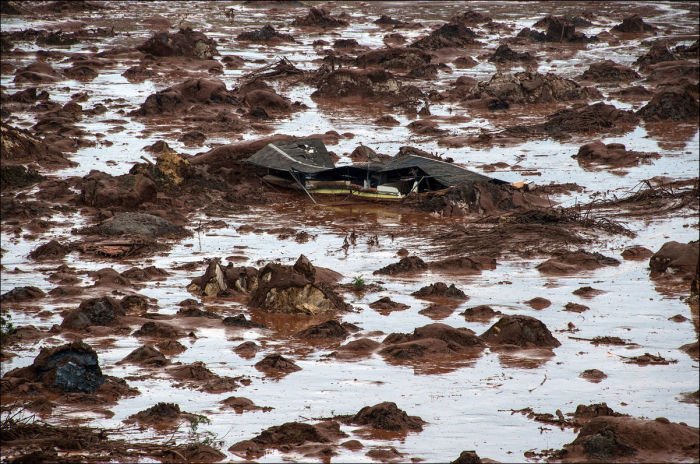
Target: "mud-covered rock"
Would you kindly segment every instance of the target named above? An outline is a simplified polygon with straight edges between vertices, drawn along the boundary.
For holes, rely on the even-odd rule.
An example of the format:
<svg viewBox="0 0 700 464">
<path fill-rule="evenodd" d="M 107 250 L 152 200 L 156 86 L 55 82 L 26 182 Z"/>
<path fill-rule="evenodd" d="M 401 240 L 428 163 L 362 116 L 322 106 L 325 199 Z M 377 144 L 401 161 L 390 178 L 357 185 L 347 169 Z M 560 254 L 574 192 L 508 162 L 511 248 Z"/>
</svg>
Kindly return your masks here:
<svg viewBox="0 0 700 464">
<path fill-rule="evenodd" d="M 70 247 L 66 246 L 55 240 L 50 240 L 50 241 L 39 246 L 30 253 L 29 257 L 34 260 L 60 260 L 71 251 Z"/>
<path fill-rule="evenodd" d="M 40 84 L 41 83 L 51 83 L 60 80 L 61 76 L 50 64 L 44 61 L 37 61 L 15 71 L 15 77 L 12 82 L 20 83 L 24 83 L 28 82 Z"/>
<path fill-rule="evenodd" d="M 406 91 L 411 87 L 405 87 L 389 72 L 382 70 L 358 70 L 342 68 L 332 72 L 321 79 L 312 97 L 323 98 L 347 98 L 351 97 L 360 98 L 398 99 L 412 97 Z"/>
<path fill-rule="evenodd" d="M 567 18 L 558 16 L 548 16 L 549 20 L 547 22 L 547 28 L 544 39 L 547 42 L 580 42 L 584 43 L 597 41 L 597 37 L 589 37 L 582 33 L 576 31 L 576 24 Z"/>
<path fill-rule="evenodd" d="M 663 62 L 676 60 L 676 58 L 668 47 L 666 42 L 662 41 L 656 41 L 650 48 L 648 52 L 638 58 L 634 63 L 639 66 L 641 70 L 645 70 L 651 65 Z"/>
<path fill-rule="evenodd" d="M 87 229 L 86 231 L 93 232 L 93 231 L 106 236 L 135 236 L 152 238 L 161 237 L 171 237 L 178 238 L 187 236 L 192 234 L 188 230 L 169 221 L 160 217 L 145 213 L 129 212 L 119 213 L 96 226 Z"/>
<path fill-rule="evenodd" d="M 634 112 L 627 110 L 621 110 L 612 105 L 600 102 L 592 105 L 575 105 L 571 108 L 560 110 L 550 115 L 543 124 L 514 126 L 506 129 L 506 133 L 517 136 L 546 135 L 556 137 L 566 137 L 576 133 L 587 134 L 594 133 L 623 132 L 631 130 L 638 124 L 639 118 Z"/>
<path fill-rule="evenodd" d="M 648 264 L 653 271 L 661 273 L 670 272 L 689 277 L 693 277 L 697 274 L 698 256 L 700 252 L 700 245 L 698 241 L 683 243 L 672 241 L 666 243 L 655 253 L 651 257 Z"/>
<path fill-rule="evenodd" d="M 291 360 L 279 354 L 271 354 L 264 357 L 262 360 L 255 364 L 256 369 L 273 376 L 284 375 L 301 370 L 302 369 Z"/>
<path fill-rule="evenodd" d="M 470 26 L 488 23 L 492 22 L 492 18 L 487 15 L 469 8 L 467 10 L 461 13 L 453 15 L 450 19 L 450 22 L 461 23 Z"/>
<path fill-rule="evenodd" d="M 135 208 L 146 202 L 155 202 L 158 188 L 152 179 L 142 174 L 113 176 L 103 172 L 92 170 L 82 181 L 80 199 L 83 204 L 99 208 L 113 206 L 128 208 Z"/>
<path fill-rule="evenodd" d="M 397 263 L 393 263 L 373 272 L 376 275 L 394 275 L 408 273 L 421 272 L 428 269 L 428 264 L 426 263 L 420 258 L 416 256 L 410 256 L 403 258 Z"/>
<path fill-rule="evenodd" d="M 208 78 L 193 78 L 158 92 L 147 97 L 144 103 L 131 114 L 137 116 L 151 116 L 176 113 L 184 111 L 191 111 L 191 106 L 195 104 L 204 105 L 222 104 L 230 106 L 239 102 L 234 92 L 227 90 L 224 82 L 218 79 Z"/>
<path fill-rule="evenodd" d="M 159 402 L 153 406 L 130 416 L 124 421 L 128 423 L 138 422 L 140 425 L 151 426 L 158 428 L 169 428 L 179 426 L 182 421 L 187 420 L 195 420 L 197 416 L 193 414 L 188 413 L 181 410 L 178 404 L 173 403 Z"/>
<path fill-rule="evenodd" d="M 118 301 L 111 297 L 105 296 L 106 297 L 93 298 L 83 301 L 78 308 L 70 311 L 64 318 L 60 326 L 68 329 L 81 330 L 94 325 L 101 326 L 111 326 L 118 322 L 120 318 L 126 314 Z"/>
<path fill-rule="evenodd" d="M 554 337 L 544 323 L 533 317 L 522 315 L 509 315 L 503 317 L 479 337 L 485 342 L 492 345 L 513 345 L 525 348 L 531 348 L 538 347 L 551 348 L 560 346 L 560 342 Z"/>
<path fill-rule="evenodd" d="M 45 179 L 39 172 L 31 167 L 27 167 L 22 165 L 18 165 L 2 164 L 0 167 L 0 190 L 23 188 L 38 183 Z"/>
<path fill-rule="evenodd" d="M 656 30 L 656 27 L 646 23 L 642 17 L 636 14 L 634 14 L 623 19 L 623 20 L 620 24 L 616 25 L 611 29 L 614 31 L 628 33 L 637 33 L 650 32 Z"/>
<path fill-rule="evenodd" d="M 305 314 L 315 314 L 346 310 L 347 306 L 340 295 L 334 291 L 328 283 L 321 280 L 314 274 L 304 273 L 305 266 L 287 266 L 271 263 L 260 270 L 257 279 L 258 285 L 251 293 L 249 306 L 271 312 L 279 312 Z M 303 261 L 303 254 L 297 262 Z"/>
<path fill-rule="evenodd" d="M 410 45 L 411 47 L 430 50 L 434 50 L 444 48 L 457 48 L 478 43 L 475 39 L 476 35 L 473 31 L 461 23 L 445 23 L 428 35 L 417 40 Z"/>
<path fill-rule="evenodd" d="M 599 82 L 627 82 L 642 78 L 639 74 L 630 67 L 617 63 L 611 60 L 606 60 L 596 63 L 592 63 L 589 67 L 580 77 L 581 79 Z"/>
<path fill-rule="evenodd" d="M 594 418 L 584 425 L 576 439 L 565 447 L 566 452 L 564 456 L 566 461 L 597 460 L 595 461 L 631 460 L 642 462 L 668 461 L 672 455 L 679 460 L 696 458 L 698 451 L 698 429 L 684 424 L 673 423 L 663 418 L 649 420 L 626 417 L 603 416 Z"/>
<path fill-rule="evenodd" d="M 328 421 L 313 425 L 296 422 L 290 422 L 263 430 L 260 434 L 252 439 L 239 442 L 229 448 L 230 452 L 241 454 L 251 458 L 264 455 L 266 449 L 278 449 L 284 451 L 296 451 L 310 445 L 328 444 L 347 435 L 340 431 L 338 422 Z"/>
<path fill-rule="evenodd" d="M 242 32 L 236 36 L 236 40 L 242 41 L 270 43 L 292 42 L 296 42 L 293 36 L 289 34 L 283 34 L 275 30 L 271 25 L 267 24 L 259 30 Z"/>
<path fill-rule="evenodd" d="M 419 432 L 423 430 L 424 421 L 418 416 L 410 416 L 404 411 L 398 408 L 396 404 L 392 402 L 385 402 L 370 406 L 364 407 L 353 416 L 349 417 L 346 422 L 354 425 L 367 426 L 376 429 L 404 433 L 411 431 Z"/>
<path fill-rule="evenodd" d="M 697 122 L 700 111 L 700 104 L 698 97 L 697 86 L 688 85 L 683 87 L 677 87 L 665 88 L 655 93 L 650 102 L 640 109 L 637 113 L 646 121 L 686 121 Z"/>
<path fill-rule="evenodd" d="M 39 382 L 49 388 L 65 392 L 75 392 L 92 393 L 99 389 L 105 380 L 99 365 L 97 353 L 88 345 L 81 341 L 77 341 L 52 348 L 43 348 L 30 366 L 9 372 L 5 377 L 17 377 L 32 381 Z"/>
<path fill-rule="evenodd" d="M 169 360 L 157 349 L 153 345 L 146 344 L 134 350 L 119 362 L 122 363 L 130 363 L 145 366 L 161 367 L 169 364 Z"/>
<path fill-rule="evenodd" d="M 407 309 L 411 306 L 405 304 L 393 301 L 390 297 L 383 297 L 369 304 L 369 307 L 384 315 L 387 315 L 395 311 L 402 311 Z"/>
<path fill-rule="evenodd" d="M 75 163 L 67 159 L 62 153 L 28 131 L 14 127 L 4 122 L 0 123 L 0 158 L 4 164 L 35 163 L 43 167 L 54 169 L 69 167 L 75 165 Z"/>
<path fill-rule="evenodd" d="M 222 321 L 223 325 L 230 327 L 247 328 L 267 328 L 264 324 L 257 323 L 246 318 L 244 314 L 237 314 L 239 315 L 225 317 Z"/>
<path fill-rule="evenodd" d="M 292 23 L 293 26 L 302 27 L 319 27 L 324 29 L 331 28 L 335 28 L 347 26 L 349 24 L 346 20 L 335 17 L 331 15 L 329 10 L 322 8 L 312 7 L 306 16 L 302 17 L 297 17 Z"/>
<path fill-rule="evenodd" d="M 629 151 L 626 149 L 625 145 L 618 143 L 605 144 L 601 141 L 597 141 L 581 146 L 577 154 L 573 156 L 578 161 L 579 165 L 585 166 L 591 164 L 603 164 L 611 166 L 633 166 L 649 160 L 660 157 L 659 153 L 648 153 Z"/>
<path fill-rule="evenodd" d="M 463 291 L 459 289 L 453 284 L 448 285 L 442 282 L 437 282 L 421 288 L 410 295 L 420 298 L 447 298 L 461 300 L 465 300 L 469 298 Z"/>
<path fill-rule="evenodd" d="M 497 311 L 487 305 L 481 305 L 473 307 L 467 308 L 462 314 L 466 321 L 473 322 L 477 322 L 488 321 L 497 316 L 503 314 L 499 311 Z"/>
<path fill-rule="evenodd" d="M 596 252 L 592 253 L 584 250 L 580 250 L 573 252 L 564 252 L 538 265 L 537 268 L 541 273 L 554 274 L 562 273 L 562 274 L 594 270 L 604 266 L 617 266 L 621 263 L 616 259 L 608 257 Z"/>
<path fill-rule="evenodd" d="M 0 297 L 0 301 L 4 303 L 19 302 L 31 301 L 45 297 L 46 294 L 40 289 L 34 286 L 25 286 L 21 287 L 16 287 L 4 293 Z"/>
<path fill-rule="evenodd" d="M 419 49 L 413 48 L 403 48 L 398 47 L 394 48 L 386 48 L 369 51 L 358 56 L 355 60 L 355 64 L 359 67 L 379 67 L 385 69 L 398 69 L 407 70 L 429 64 L 431 60 L 431 56 L 427 53 Z"/>
<path fill-rule="evenodd" d="M 416 328 L 412 334 L 393 333 L 387 336 L 382 343 L 385 347 L 381 349 L 379 353 L 391 361 L 406 361 L 428 359 L 435 357 L 450 357 L 466 355 L 470 356 L 480 353 L 483 348 L 483 343 L 471 330 L 464 328 L 459 329 L 440 323 L 433 323 L 422 327 Z"/>
<path fill-rule="evenodd" d="M 184 331 L 172 325 L 163 322 L 155 321 L 149 321 L 141 325 L 143 326 L 131 334 L 136 337 L 146 337 L 170 339 L 176 339 L 185 336 Z"/>
<path fill-rule="evenodd" d="M 472 450 L 469 450 L 461 452 L 459 457 L 449 464 L 480 464 L 483 462 L 476 452 Z"/>
<path fill-rule="evenodd" d="M 559 77 L 551 73 L 545 74 L 534 72 L 519 72 L 514 74 L 506 73 L 496 73 L 489 81 L 479 82 L 462 98 L 468 100 L 485 99 L 491 97 L 510 103 L 524 104 L 545 103 L 560 101 L 585 100 L 592 98 L 599 98 L 602 94 L 592 87 L 583 87 L 572 80 Z"/>
<path fill-rule="evenodd" d="M 211 39 L 201 32 L 192 30 L 191 28 L 183 28 L 176 33 L 164 32 L 158 32 L 137 48 L 140 51 L 157 57 L 176 56 L 188 57 L 209 60 L 218 54 L 215 41 Z"/>
<path fill-rule="evenodd" d="M 524 302 L 527 304 L 531 307 L 536 310 L 540 310 L 545 309 L 550 306 L 551 306 L 551 301 L 545 298 L 540 297 L 536 297 Z"/>
<path fill-rule="evenodd" d="M 335 320 L 330 320 L 320 324 L 312 326 L 297 333 L 296 336 L 303 339 L 344 339 L 348 337 L 349 333 L 342 324 Z"/>
<path fill-rule="evenodd" d="M 498 63 L 523 62 L 531 62 L 536 61 L 536 58 L 528 52 L 519 52 L 512 50 L 507 44 L 501 44 L 492 55 L 488 59 L 489 62 Z"/>
</svg>

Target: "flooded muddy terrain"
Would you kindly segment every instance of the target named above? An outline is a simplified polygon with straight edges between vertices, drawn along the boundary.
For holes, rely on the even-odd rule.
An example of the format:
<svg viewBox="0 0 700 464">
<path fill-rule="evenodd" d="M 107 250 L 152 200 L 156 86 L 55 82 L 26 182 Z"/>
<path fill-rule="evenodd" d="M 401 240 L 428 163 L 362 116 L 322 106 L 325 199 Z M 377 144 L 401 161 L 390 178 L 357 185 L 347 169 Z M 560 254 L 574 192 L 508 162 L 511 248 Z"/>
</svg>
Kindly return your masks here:
<svg viewBox="0 0 700 464">
<path fill-rule="evenodd" d="M 3 462 L 656 462 L 698 462 L 699 308 L 699 10 L 697 2 L 630 3 L 564 2 L 321 2 L 310 1 L 106 2 L 96 1 L 2 2 L 1 63 L 1 355 L 0 452 Z M 323 170 L 313 156 L 311 147 L 324 147 Z"/>
</svg>

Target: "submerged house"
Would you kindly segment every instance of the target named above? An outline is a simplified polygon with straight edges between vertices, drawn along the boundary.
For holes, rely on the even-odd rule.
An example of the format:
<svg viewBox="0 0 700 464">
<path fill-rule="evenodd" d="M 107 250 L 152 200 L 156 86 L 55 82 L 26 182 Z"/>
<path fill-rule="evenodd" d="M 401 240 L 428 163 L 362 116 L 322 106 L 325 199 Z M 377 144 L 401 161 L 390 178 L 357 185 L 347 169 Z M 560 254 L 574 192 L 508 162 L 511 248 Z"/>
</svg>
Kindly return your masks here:
<svg viewBox="0 0 700 464">
<path fill-rule="evenodd" d="M 303 190 L 310 194 L 350 195 L 364 198 L 385 200 L 400 199 L 412 193 L 433 191 L 474 182 L 480 182 L 502 185 L 509 183 L 480 174 L 441 160 L 414 155 L 400 156 L 384 164 L 372 162 L 335 167 L 328 150 L 320 139 L 297 139 L 299 140 L 270 143 L 247 160 L 248 163 L 267 170 L 264 180 L 274 185 Z"/>
</svg>

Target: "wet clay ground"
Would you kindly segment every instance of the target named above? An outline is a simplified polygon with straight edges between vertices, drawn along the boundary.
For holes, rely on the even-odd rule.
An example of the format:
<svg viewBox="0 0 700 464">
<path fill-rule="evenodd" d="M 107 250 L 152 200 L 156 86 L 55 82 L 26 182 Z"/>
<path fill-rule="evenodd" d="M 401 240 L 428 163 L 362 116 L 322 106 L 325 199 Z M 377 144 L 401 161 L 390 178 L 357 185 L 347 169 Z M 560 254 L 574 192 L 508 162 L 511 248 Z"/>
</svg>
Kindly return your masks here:
<svg viewBox="0 0 700 464">
<path fill-rule="evenodd" d="M 161 462 L 277 461 L 368 462 L 521 462 L 525 461 L 698 462 L 698 160 L 698 3 L 490 2 L 56 2 L 2 3 L 2 223 L 2 381 L 2 460 Z M 376 203 L 336 197 L 316 197 L 266 184 L 245 159 L 274 139 L 320 136 L 341 164 L 411 154 L 433 156 L 506 181 L 533 183 L 529 191 L 478 185 L 410 196 L 401 202 Z"/>
</svg>

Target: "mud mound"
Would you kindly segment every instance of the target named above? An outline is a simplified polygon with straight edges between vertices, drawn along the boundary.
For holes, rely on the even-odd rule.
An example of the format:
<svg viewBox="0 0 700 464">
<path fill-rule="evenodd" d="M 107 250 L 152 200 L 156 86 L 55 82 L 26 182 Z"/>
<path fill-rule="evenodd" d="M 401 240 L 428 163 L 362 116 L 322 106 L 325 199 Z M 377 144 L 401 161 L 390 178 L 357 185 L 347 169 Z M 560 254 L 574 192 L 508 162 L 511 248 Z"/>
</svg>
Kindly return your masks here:
<svg viewBox="0 0 700 464">
<path fill-rule="evenodd" d="M 105 382 L 105 378 L 102 374 L 98 361 L 97 353 L 88 345 L 81 341 L 77 341 L 54 348 L 43 348 L 30 366 L 9 372 L 6 376 L 23 378 L 30 381 L 40 382 L 47 387 L 67 392 L 76 392 L 93 393 Z"/>
<path fill-rule="evenodd" d="M 22 188 L 40 182 L 46 178 L 40 174 L 35 169 L 21 165 L 12 165 L 4 164 L 0 166 L 0 188 L 1 190 Z"/>
<path fill-rule="evenodd" d="M 183 331 L 176 327 L 166 323 L 154 321 L 150 321 L 143 324 L 141 328 L 135 331 L 132 335 L 136 337 L 149 337 L 169 339 L 175 339 L 183 337 L 185 335 Z"/>
<path fill-rule="evenodd" d="M 350 334 L 337 320 L 330 320 L 323 323 L 316 325 L 310 327 L 297 333 L 296 336 L 305 339 L 344 339 Z"/>
<path fill-rule="evenodd" d="M 396 19 L 392 18 L 387 15 L 382 15 L 376 20 L 372 23 L 382 26 L 405 26 L 409 24 L 403 21 Z"/>
<path fill-rule="evenodd" d="M 43 167 L 54 169 L 69 167 L 75 165 L 75 163 L 65 158 L 63 154 L 29 132 L 25 130 L 14 127 L 4 122 L 0 123 L 0 158 L 4 164 L 35 163 Z"/>
<path fill-rule="evenodd" d="M 635 71 L 629 67 L 610 60 L 605 60 L 601 62 L 591 64 L 588 69 L 580 77 L 581 79 L 599 82 L 627 82 L 639 79 L 642 77 Z"/>
<path fill-rule="evenodd" d="M 226 326 L 244 328 L 266 328 L 265 324 L 260 324 L 247 319 L 244 314 L 237 314 L 239 315 L 226 317 L 221 321 Z"/>
<path fill-rule="evenodd" d="M 479 274 L 484 270 L 491 270 L 496 269 L 497 263 L 495 259 L 487 256 L 473 255 L 471 256 L 464 256 L 449 258 L 443 260 L 432 262 L 428 265 L 433 269 L 452 272 L 458 272 L 461 274 Z"/>
<path fill-rule="evenodd" d="M 82 302 L 79 307 L 69 312 L 64 318 L 60 326 L 68 329 L 81 330 L 94 325 L 103 326 L 110 326 L 118 322 L 121 317 L 127 315 L 118 301 L 111 297 L 107 296 L 105 297 L 88 299 Z"/>
<path fill-rule="evenodd" d="M 355 61 L 356 66 L 361 67 L 380 67 L 384 69 L 397 69 L 408 70 L 422 66 L 430 63 L 431 57 L 429 54 L 421 50 L 413 48 L 384 48 L 386 49 L 372 50 L 362 54 L 357 57 Z"/>
<path fill-rule="evenodd" d="M 17 287 L 7 292 L 3 293 L 0 297 L 0 302 L 6 303 L 15 302 L 21 302 L 34 300 L 42 298 L 46 295 L 41 289 L 33 286 L 26 286 L 22 287 Z"/>
<path fill-rule="evenodd" d="M 321 79 L 312 97 L 325 98 L 374 98 L 393 99 L 402 98 L 406 93 L 400 82 L 389 72 L 382 70 L 355 70 L 342 68 L 332 72 Z"/>
<path fill-rule="evenodd" d="M 29 255 L 30 258 L 34 260 L 60 260 L 72 250 L 68 247 L 63 245 L 59 242 L 55 240 L 50 241 L 41 245 L 32 251 Z"/>
<path fill-rule="evenodd" d="M 666 243 L 655 253 L 651 257 L 649 261 L 649 265 L 652 270 L 660 273 L 671 272 L 688 277 L 695 277 L 697 270 L 698 256 L 700 252 L 700 245 L 698 241 L 686 243 L 688 244 L 672 241 Z"/>
<path fill-rule="evenodd" d="M 243 441 L 230 446 L 229 451 L 251 458 L 264 456 L 266 449 L 278 449 L 284 452 L 299 452 L 310 447 L 313 451 L 313 445 L 328 444 L 348 435 L 340 431 L 339 424 L 333 421 L 327 421 L 313 425 L 295 422 L 290 422 L 268 428 L 252 439 Z"/>
<path fill-rule="evenodd" d="M 544 40 L 548 42 L 593 42 L 598 40 L 597 37 L 589 37 L 582 33 L 575 30 L 577 25 L 566 17 L 548 16 L 547 29 Z"/>
<path fill-rule="evenodd" d="M 468 182 L 461 185 L 435 192 L 426 192 L 417 199 L 416 206 L 420 210 L 438 213 L 445 217 L 459 217 L 474 214 L 486 215 L 495 214 L 516 210 L 527 210 L 538 209 L 546 205 L 545 201 L 534 194 L 515 189 L 509 185 L 496 185 L 484 182 Z M 446 260 L 430 263 L 431 267 L 468 273 L 478 273 L 484 269 L 495 269 L 495 260 L 485 261 L 472 256 Z"/>
<path fill-rule="evenodd" d="M 459 23 L 446 23 L 441 26 L 432 32 L 427 36 L 419 39 L 412 43 L 410 47 L 423 49 L 434 50 L 444 48 L 458 48 L 479 43 L 475 40 L 476 34 L 470 29 L 463 24 Z"/>
<path fill-rule="evenodd" d="M 535 72 L 520 72 L 515 74 L 505 73 L 496 73 L 489 81 L 477 83 L 466 96 L 468 100 L 493 98 L 510 103 L 523 104 L 548 103 L 559 101 L 586 100 L 592 98 L 600 98 L 601 94 L 595 88 L 581 86 L 571 79 L 562 78 L 550 73 L 545 75 Z"/>
<path fill-rule="evenodd" d="M 547 299 L 540 297 L 536 297 L 524 302 L 527 304 L 531 307 L 536 310 L 541 310 L 546 308 L 550 306 L 551 305 L 551 301 Z"/>
<path fill-rule="evenodd" d="M 252 400 L 243 397 L 239 397 L 231 396 L 220 402 L 224 405 L 234 410 L 238 415 L 246 411 L 254 411 L 258 410 L 269 411 L 274 408 L 268 407 L 263 407 L 257 406 Z"/>
<path fill-rule="evenodd" d="M 282 376 L 302 369 L 292 361 L 278 354 L 272 354 L 267 356 L 257 363 L 255 365 L 256 369 L 265 373 L 268 375 L 277 376 Z"/>
<path fill-rule="evenodd" d="M 472 355 L 483 350 L 483 345 L 480 339 L 470 330 L 465 328 L 457 329 L 442 323 L 434 323 L 415 329 L 412 334 L 394 333 L 387 336 L 382 343 L 385 347 L 379 352 L 384 356 L 395 361 L 416 360 L 438 356 Z"/>
<path fill-rule="evenodd" d="M 43 61 L 37 61 L 15 71 L 15 77 L 13 82 L 20 83 L 30 82 L 33 83 L 51 83 L 60 80 L 60 75 L 50 64 Z"/>
<path fill-rule="evenodd" d="M 161 367 L 169 364 L 169 360 L 159 351 L 151 345 L 146 344 L 134 350 L 118 363 L 130 363 L 145 366 Z"/>
<path fill-rule="evenodd" d="M 615 106 L 600 102 L 592 105 L 575 105 L 571 108 L 558 111 L 549 116 L 546 122 L 542 124 L 514 126 L 506 129 L 505 133 L 516 136 L 548 135 L 555 137 L 566 137 L 574 133 L 592 133 L 625 132 L 630 130 L 638 124 L 639 120 L 638 116 L 631 111 L 617 109 Z"/>
<path fill-rule="evenodd" d="M 110 236 L 120 236 L 125 235 L 147 237 L 151 238 L 160 237 L 169 237 L 178 238 L 191 235 L 191 232 L 164 219 L 159 217 L 144 213 L 125 212 L 127 213 L 119 213 L 103 222 L 93 228 L 87 228 L 92 232 L 93 230 L 101 235 Z"/>
<path fill-rule="evenodd" d="M 396 302 L 392 300 L 388 297 L 383 297 L 369 304 L 369 307 L 377 311 L 383 315 L 387 315 L 395 311 L 402 311 L 409 308 L 411 306 Z"/>
<path fill-rule="evenodd" d="M 191 111 L 191 105 L 235 104 L 239 102 L 233 92 L 227 90 L 224 82 L 218 79 L 204 78 L 194 78 L 150 95 L 140 107 L 130 114 L 136 116 L 149 116 L 169 114 L 185 111 Z"/>
<path fill-rule="evenodd" d="M 466 321 L 473 322 L 484 322 L 488 321 L 497 316 L 503 314 L 499 311 L 493 310 L 490 306 L 486 305 L 480 305 L 475 307 L 467 308 L 462 314 Z"/>
<path fill-rule="evenodd" d="M 578 161 L 579 165 L 584 166 L 592 164 L 602 164 L 616 167 L 625 166 L 634 166 L 650 159 L 660 158 L 659 153 L 647 153 L 631 151 L 626 150 L 625 145 L 618 143 L 611 143 L 607 145 L 600 141 L 597 141 L 581 146 L 577 154 L 573 156 Z"/>
<path fill-rule="evenodd" d="M 401 259 L 398 263 L 393 263 L 373 272 L 374 275 L 395 275 L 400 274 L 421 272 L 428 269 L 428 264 L 426 263 L 420 258 L 416 256 L 410 256 Z"/>
<path fill-rule="evenodd" d="M 396 404 L 392 402 L 385 402 L 370 406 L 364 407 L 353 416 L 346 419 L 347 423 L 355 425 L 368 426 L 376 429 L 404 433 L 411 431 L 419 432 L 423 430 L 424 421 L 418 416 L 410 416 L 404 411 L 398 408 Z"/>
<path fill-rule="evenodd" d="M 176 33 L 162 32 L 158 32 L 137 48 L 138 50 L 157 57 L 176 56 L 196 58 L 204 60 L 210 60 L 219 53 L 216 48 L 216 42 L 200 32 L 194 31 L 190 28 L 183 28 Z"/>
<path fill-rule="evenodd" d="M 281 96 L 277 94 L 274 90 L 264 90 L 253 90 L 246 93 L 243 97 L 243 101 L 250 109 L 260 109 L 264 110 L 266 114 L 275 113 L 286 113 L 292 110 L 291 104 Z"/>
<path fill-rule="evenodd" d="M 410 294 L 419 298 L 445 298 L 461 300 L 466 300 L 469 298 L 463 291 L 459 289 L 453 284 L 449 286 L 441 281 L 424 287 Z"/>
<path fill-rule="evenodd" d="M 489 344 L 498 345 L 515 345 L 525 348 L 542 347 L 551 348 L 560 346 L 560 342 L 554 337 L 544 323 L 533 317 L 521 315 L 511 315 L 503 317 L 483 334 L 479 337 Z"/>
<path fill-rule="evenodd" d="M 294 266 L 286 266 L 272 263 L 267 265 L 259 271 L 255 279 L 256 287 L 251 290 L 249 306 L 271 312 L 279 312 L 303 314 L 316 314 L 324 312 L 345 311 L 348 307 L 340 295 L 336 293 L 324 279 L 318 278 L 310 262 L 302 254 Z"/>
<path fill-rule="evenodd" d="M 668 48 L 667 44 L 662 41 L 656 41 L 650 48 L 648 52 L 638 58 L 634 63 L 639 66 L 641 70 L 645 70 L 651 65 L 663 62 L 676 60 L 676 58 L 672 52 Z"/>
<path fill-rule="evenodd" d="M 612 30 L 617 32 L 632 33 L 637 33 L 650 32 L 656 30 L 657 28 L 651 25 L 646 23 L 641 16 L 635 14 L 628 17 L 624 18 L 621 23 L 613 27 Z"/>
<path fill-rule="evenodd" d="M 133 267 L 121 273 L 121 275 L 133 281 L 145 282 L 146 281 L 159 280 L 167 278 L 171 274 L 166 271 L 162 269 L 158 268 L 154 266 L 148 266 L 144 268 Z"/>
<path fill-rule="evenodd" d="M 604 372 L 597 369 L 588 369 L 584 371 L 578 376 L 580 377 L 594 383 L 598 383 L 608 377 Z"/>
<path fill-rule="evenodd" d="M 533 55 L 528 52 L 517 52 L 513 50 L 506 44 L 501 44 L 492 55 L 488 59 L 489 62 L 498 63 L 506 63 L 523 61 L 528 62 L 536 61 L 536 59 Z"/>
<path fill-rule="evenodd" d="M 143 425 L 150 425 L 157 428 L 177 426 L 184 419 L 197 417 L 194 415 L 181 411 L 179 405 L 174 403 L 159 402 L 155 405 L 147 409 L 130 416 L 125 422 L 137 422 Z"/>
<path fill-rule="evenodd" d="M 577 437 L 571 444 L 565 445 L 564 461 L 575 461 L 588 460 L 607 461 L 624 459 L 639 462 L 665 462 L 696 458 L 698 454 L 698 429 L 684 424 L 672 423 L 663 418 L 648 420 L 626 417 L 615 417 L 605 416 L 592 419 L 582 428 Z"/>
<path fill-rule="evenodd" d="M 258 30 L 243 32 L 236 36 L 236 40 L 242 41 L 270 43 L 293 42 L 297 42 L 292 35 L 279 33 L 269 24 Z"/>
<path fill-rule="evenodd" d="M 332 16 L 328 10 L 323 8 L 314 8 L 309 9 L 307 16 L 303 17 L 297 17 L 292 23 L 293 26 L 302 27 L 309 27 L 332 28 L 343 27 L 349 24 L 347 21 Z"/>
<path fill-rule="evenodd" d="M 169 368 L 169 372 L 174 379 L 182 381 L 178 386 L 191 388 L 208 393 L 221 393 L 236 390 L 239 386 L 238 381 L 240 377 L 236 378 L 218 375 L 209 370 L 204 363 L 198 361 L 193 363 L 176 366 Z"/>
<path fill-rule="evenodd" d="M 462 451 L 457 459 L 451 462 L 450 464 L 481 464 L 483 462 L 476 452 L 472 450 Z"/>
<path fill-rule="evenodd" d="M 635 245 L 625 249 L 621 254 L 622 258 L 626 260 L 643 260 L 651 257 L 654 253 L 647 248 L 640 245 Z"/>
<path fill-rule="evenodd" d="M 700 66 L 697 60 L 679 60 L 677 61 L 667 61 L 651 65 L 646 68 L 648 75 L 647 81 L 660 84 L 658 86 L 665 85 L 682 89 L 686 89 L 697 98 L 698 90 L 697 82 L 700 78 Z"/>
<path fill-rule="evenodd" d="M 617 266 L 621 263 L 613 258 L 607 257 L 597 252 L 593 253 L 587 252 L 583 250 L 579 250 L 575 252 L 565 252 L 538 265 L 537 268 L 540 272 L 547 274 L 563 274 L 594 270 L 604 266 Z"/>
<path fill-rule="evenodd" d="M 642 117 L 645 121 L 688 121 L 697 122 L 700 111 L 700 103 L 697 97 L 697 85 L 692 92 L 693 86 L 688 86 L 662 89 L 655 94 L 649 103 L 639 110 L 637 114 Z"/>
<path fill-rule="evenodd" d="M 142 174 L 131 175 L 127 174 L 115 177 L 101 171 L 92 171 L 82 179 L 80 199 L 83 204 L 99 208 L 114 206 L 118 206 L 126 208 L 135 208 L 146 202 L 156 202 L 157 188 L 153 180 Z"/>
<path fill-rule="evenodd" d="M 472 9 L 467 9 L 465 12 L 455 15 L 450 18 L 450 22 L 457 23 L 461 23 L 470 26 L 492 22 L 492 18 L 485 14 L 476 11 Z"/>
</svg>

